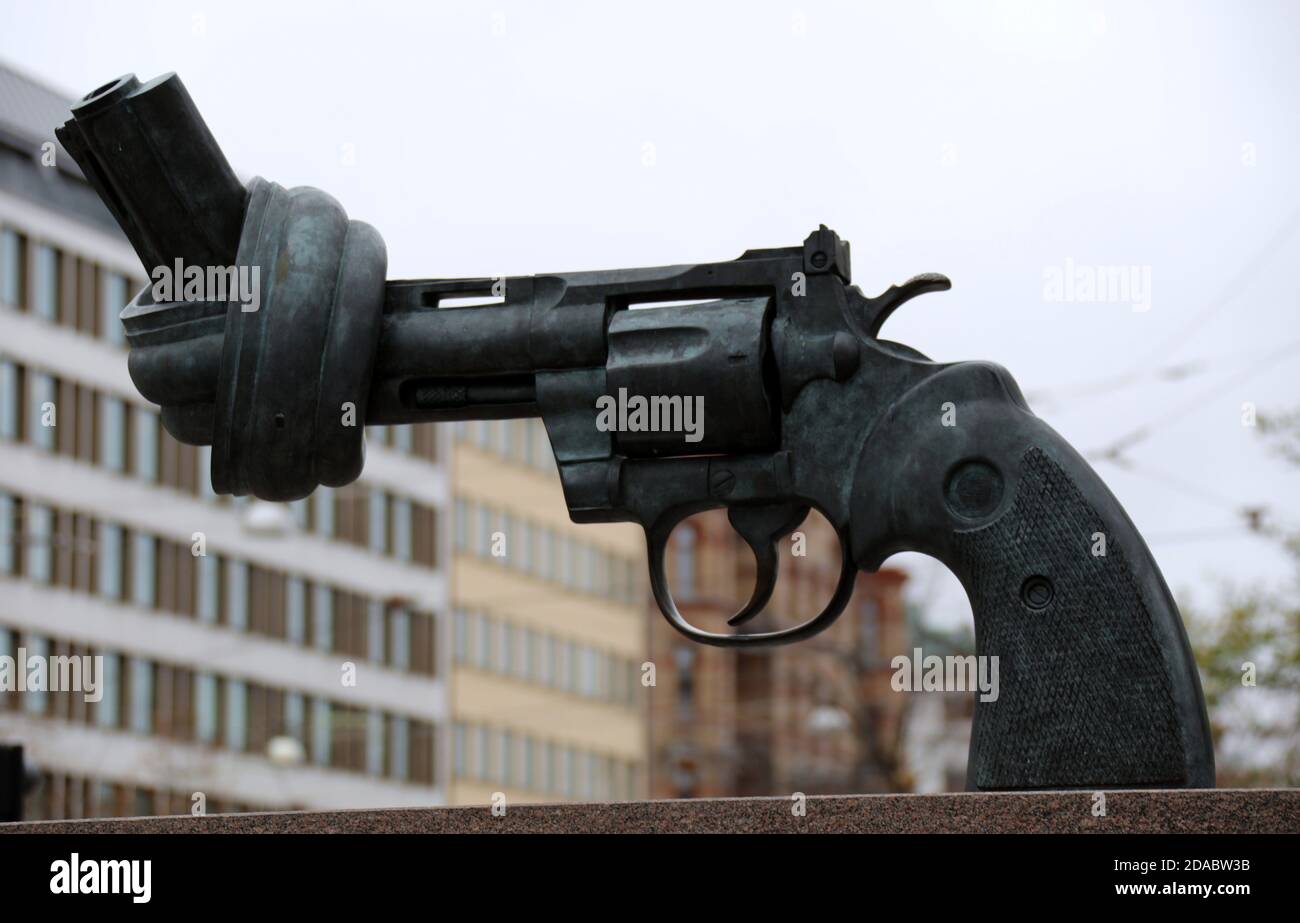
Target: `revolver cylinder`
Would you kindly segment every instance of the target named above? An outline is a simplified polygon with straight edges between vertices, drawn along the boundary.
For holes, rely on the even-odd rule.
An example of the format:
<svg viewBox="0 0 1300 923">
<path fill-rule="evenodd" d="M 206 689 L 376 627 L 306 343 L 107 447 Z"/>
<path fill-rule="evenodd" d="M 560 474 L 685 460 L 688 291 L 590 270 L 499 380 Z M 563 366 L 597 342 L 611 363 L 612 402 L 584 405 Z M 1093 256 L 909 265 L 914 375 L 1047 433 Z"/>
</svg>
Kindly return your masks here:
<svg viewBox="0 0 1300 923">
<path fill-rule="evenodd" d="M 674 456 L 771 450 L 780 443 L 774 404 L 769 400 L 767 382 L 774 378 L 767 344 L 771 302 L 769 297 L 719 299 L 715 302 L 620 310 L 613 314 L 608 327 L 607 385 L 622 410 L 625 403 L 637 402 L 644 415 L 642 426 L 625 426 L 616 431 L 615 443 L 620 453 L 630 456 Z M 691 421 L 693 407 L 702 419 Z M 681 429 L 695 422 L 699 430 Z"/>
</svg>

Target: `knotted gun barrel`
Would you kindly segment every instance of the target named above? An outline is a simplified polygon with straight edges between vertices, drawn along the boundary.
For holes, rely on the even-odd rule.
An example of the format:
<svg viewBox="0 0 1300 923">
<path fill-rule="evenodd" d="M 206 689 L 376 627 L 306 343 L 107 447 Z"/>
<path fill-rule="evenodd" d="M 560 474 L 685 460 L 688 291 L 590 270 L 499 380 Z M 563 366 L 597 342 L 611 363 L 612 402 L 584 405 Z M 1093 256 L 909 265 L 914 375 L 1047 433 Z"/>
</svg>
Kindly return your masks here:
<svg viewBox="0 0 1300 923">
<path fill-rule="evenodd" d="M 234 174 L 177 75 L 169 73 L 142 85 L 130 74 L 85 96 L 58 134 L 116 218 L 155 284 L 142 290 L 121 315 L 131 348 L 129 370 L 141 394 L 160 405 L 164 427 L 184 443 L 213 445 L 211 478 L 216 491 L 283 500 L 302 498 L 319 484 L 339 486 L 357 478 L 363 466 L 366 398 L 376 350 L 386 271 L 386 251 L 377 231 L 350 219 L 333 197 L 310 187 L 287 189 L 257 177 L 245 188 Z M 153 297 L 165 281 L 168 297 Z"/>
</svg>

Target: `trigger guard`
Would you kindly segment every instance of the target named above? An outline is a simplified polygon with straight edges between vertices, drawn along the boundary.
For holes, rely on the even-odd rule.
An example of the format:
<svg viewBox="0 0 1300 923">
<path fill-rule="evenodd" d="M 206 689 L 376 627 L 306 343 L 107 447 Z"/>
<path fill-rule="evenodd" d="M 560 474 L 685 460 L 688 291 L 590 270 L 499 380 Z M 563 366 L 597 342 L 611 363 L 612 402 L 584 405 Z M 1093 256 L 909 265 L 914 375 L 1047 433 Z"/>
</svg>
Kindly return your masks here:
<svg viewBox="0 0 1300 923">
<path fill-rule="evenodd" d="M 847 605 L 855 587 L 857 570 L 850 553 L 848 543 L 840 535 L 841 571 L 834 593 L 821 612 L 801 624 L 781 630 L 748 634 L 726 634 L 702 630 L 690 624 L 677 608 L 666 578 L 665 565 L 667 542 L 674 528 L 689 515 L 689 511 L 679 515 L 665 514 L 646 529 L 651 591 L 664 617 L 678 631 L 695 642 L 722 647 L 746 646 L 757 647 L 791 643 L 814 636 L 829 627 L 839 616 Z M 761 573 L 760 581 L 746 606 L 728 620 L 729 624 L 746 621 L 762 610 L 761 606 L 750 612 L 762 586 Z M 764 606 L 772 594 L 770 588 L 763 600 Z"/>
</svg>

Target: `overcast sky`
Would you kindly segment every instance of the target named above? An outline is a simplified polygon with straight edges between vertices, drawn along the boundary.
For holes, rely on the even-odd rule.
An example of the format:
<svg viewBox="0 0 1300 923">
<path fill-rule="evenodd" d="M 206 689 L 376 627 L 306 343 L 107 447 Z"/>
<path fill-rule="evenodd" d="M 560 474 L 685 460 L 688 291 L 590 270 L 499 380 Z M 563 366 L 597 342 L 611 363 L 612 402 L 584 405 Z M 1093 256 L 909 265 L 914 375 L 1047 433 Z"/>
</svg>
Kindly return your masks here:
<svg viewBox="0 0 1300 923">
<path fill-rule="evenodd" d="M 1085 454 L 1147 424 L 1151 433 L 1128 451 L 1134 470 L 1097 466 L 1143 532 L 1179 599 L 1212 604 L 1220 581 L 1283 581 L 1287 562 L 1271 545 L 1239 529 L 1235 507 L 1264 506 L 1283 523 L 1300 524 L 1299 480 L 1242 421 L 1243 402 L 1272 413 L 1300 405 L 1300 326 L 1293 268 L 1300 253 L 1300 5 L 1293 3 L 732 3 L 245 3 L 0 1 L 0 57 L 76 96 L 130 70 L 142 79 L 177 70 L 239 173 L 322 187 L 386 236 L 392 277 L 516 274 L 730 259 L 746 248 L 796 245 L 821 221 L 852 241 L 855 280 L 869 295 L 923 270 L 949 274 L 955 288 L 910 302 L 883 332 L 940 360 L 989 359 L 1009 367 L 1039 413 Z M 1130 266 L 1150 275 L 1150 307 L 1045 298 L 1045 277 L 1066 267 Z M 906 555 L 914 592 L 943 624 L 970 619 L 962 590 L 931 561 Z M 1071 388 L 1119 378 L 1126 386 L 1067 400 Z M 1172 381 L 1146 371 L 1189 363 L 1196 372 Z"/>
</svg>

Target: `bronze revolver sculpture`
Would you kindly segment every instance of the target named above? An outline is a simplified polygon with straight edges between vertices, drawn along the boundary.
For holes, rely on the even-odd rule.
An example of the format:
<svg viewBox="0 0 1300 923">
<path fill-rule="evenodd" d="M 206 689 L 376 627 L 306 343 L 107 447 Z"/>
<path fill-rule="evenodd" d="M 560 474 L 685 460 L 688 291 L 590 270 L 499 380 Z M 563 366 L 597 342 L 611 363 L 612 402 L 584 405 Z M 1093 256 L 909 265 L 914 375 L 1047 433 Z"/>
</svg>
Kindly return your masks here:
<svg viewBox="0 0 1300 923">
<path fill-rule="evenodd" d="M 978 655 L 1000 657 L 1002 694 L 976 708 L 967 783 L 973 789 L 1213 786 L 1214 764 L 1204 700 L 1181 618 L 1154 559 L 1123 509 L 1088 464 L 1029 408 L 1006 370 L 985 362 L 939 363 L 877 334 L 889 313 L 917 294 L 949 288 L 946 277 L 925 274 L 870 298 L 851 283 L 849 245 L 823 225 L 798 246 L 748 251 L 730 262 L 488 279 L 386 280 L 386 253 L 381 237 L 320 190 L 238 181 L 177 76 L 169 74 L 142 85 L 130 74 L 86 96 L 58 133 L 128 237 L 145 266 L 258 268 L 257 309 L 230 297 L 154 301 L 148 286 L 123 310 L 132 379 L 178 440 L 213 446 L 211 476 L 216 491 L 286 501 L 354 480 L 363 469 L 363 425 L 541 416 L 549 435 L 569 512 L 576 522 L 634 521 L 646 530 L 652 593 L 670 623 L 702 643 L 762 645 L 804 639 L 829 625 L 845 608 L 858 570 L 873 570 L 897 550 L 917 550 L 940 559 L 962 580 L 973 605 Z M 755 553 L 758 577 L 752 596 L 729 623 L 760 625 L 776 580 L 777 546 L 815 507 L 840 535 L 842 576 L 825 610 L 799 626 L 744 633 L 704 632 L 681 616 L 665 579 L 665 549 L 675 524 L 695 512 L 720 506 Z M 444 301 L 499 294 L 500 305 L 451 308 Z M 696 406 L 700 416 L 688 431 L 672 423 Z"/>
</svg>

